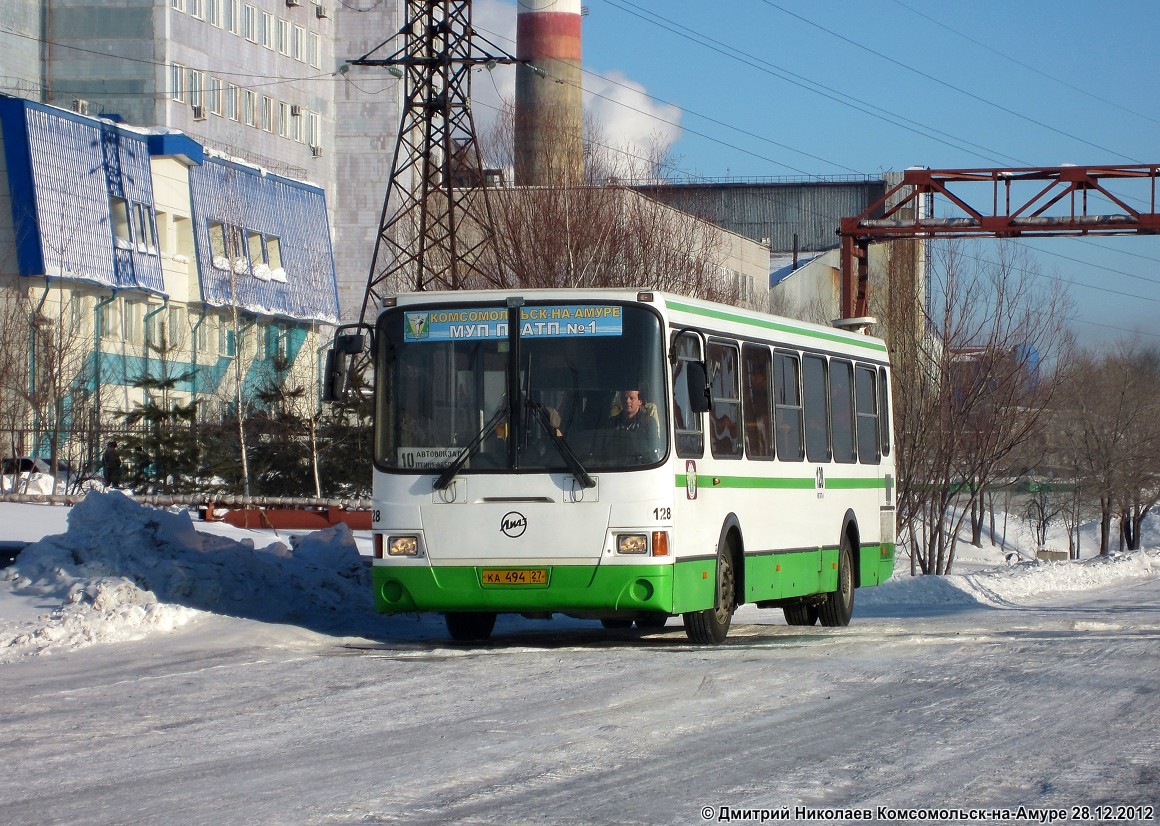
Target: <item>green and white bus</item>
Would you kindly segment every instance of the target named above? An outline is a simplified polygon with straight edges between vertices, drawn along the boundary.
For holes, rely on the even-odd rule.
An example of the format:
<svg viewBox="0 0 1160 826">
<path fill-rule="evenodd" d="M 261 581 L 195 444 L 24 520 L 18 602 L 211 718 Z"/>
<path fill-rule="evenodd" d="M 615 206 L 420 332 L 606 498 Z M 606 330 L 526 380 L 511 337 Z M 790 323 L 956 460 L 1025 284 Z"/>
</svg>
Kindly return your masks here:
<svg viewBox="0 0 1160 826">
<path fill-rule="evenodd" d="M 454 640 L 488 639 L 500 612 L 547 618 L 555 614 L 600 620 L 608 627 L 658 628 L 677 615 L 694 643 L 722 643 L 739 604 L 781 608 L 790 624 L 844 626 L 851 618 L 855 590 L 889 578 L 894 565 L 895 513 L 887 348 L 878 338 L 670 294 L 621 290 L 531 290 L 399 294 L 379 313 L 372 338 L 375 379 L 373 583 L 376 608 L 383 612 L 440 612 Z"/>
</svg>

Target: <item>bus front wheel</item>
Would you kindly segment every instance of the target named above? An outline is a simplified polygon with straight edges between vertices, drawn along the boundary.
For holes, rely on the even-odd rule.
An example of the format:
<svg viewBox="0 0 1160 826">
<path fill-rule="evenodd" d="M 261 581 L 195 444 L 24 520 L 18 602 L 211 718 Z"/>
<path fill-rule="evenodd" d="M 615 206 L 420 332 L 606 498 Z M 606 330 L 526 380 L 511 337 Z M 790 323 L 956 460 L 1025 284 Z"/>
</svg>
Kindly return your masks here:
<svg viewBox="0 0 1160 826">
<path fill-rule="evenodd" d="M 455 641 L 462 642 L 475 642 L 487 640 L 493 631 L 497 615 L 493 612 L 455 612 L 445 614 L 445 620 L 450 637 Z"/>
<path fill-rule="evenodd" d="M 849 537 L 844 536 L 839 550 L 838 563 L 837 589 L 827 595 L 826 599 L 818 608 L 819 616 L 823 625 L 829 627 L 841 627 L 848 626 L 853 615 L 854 593 L 853 560 Z"/>
<path fill-rule="evenodd" d="M 732 555 L 727 546 L 718 551 L 714 608 L 684 613 L 683 620 L 687 636 L 694 644 L 721 644 L 727 636 L 733 614 L 736 609 L 736 595 L 735 591 L 736 579 Z"/>
</svg>

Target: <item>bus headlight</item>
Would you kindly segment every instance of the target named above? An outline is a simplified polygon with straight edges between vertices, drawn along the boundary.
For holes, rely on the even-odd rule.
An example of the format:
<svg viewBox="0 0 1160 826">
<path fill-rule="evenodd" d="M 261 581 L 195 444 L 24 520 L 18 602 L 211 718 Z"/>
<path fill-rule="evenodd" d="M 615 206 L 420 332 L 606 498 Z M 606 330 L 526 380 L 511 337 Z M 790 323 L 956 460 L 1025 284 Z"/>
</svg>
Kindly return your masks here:
<svg viewBox="0 0 1160 826">
<path fill-rule="evenodd" d="M 617 536 L 617 552 L 621 554 L 648 554 L 648 540 L 646 535 L 642 534 L 625 534 Z"/>
<path fill-rule="evenodd" d="M 388 556 L 409 556 L 413 557 L 418 555 L 418 537 L 413 535 L 405 535 L 403 536 L 392 536 L 388 537 Z"/>
</svg>

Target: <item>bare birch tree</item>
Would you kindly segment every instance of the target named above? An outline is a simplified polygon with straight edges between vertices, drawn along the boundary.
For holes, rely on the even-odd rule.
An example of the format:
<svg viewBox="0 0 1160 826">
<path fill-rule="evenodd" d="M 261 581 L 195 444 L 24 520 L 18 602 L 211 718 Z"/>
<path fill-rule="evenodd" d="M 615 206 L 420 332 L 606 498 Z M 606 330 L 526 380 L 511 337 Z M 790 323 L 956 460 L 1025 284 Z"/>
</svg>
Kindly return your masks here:
<svg viewBox="0 0 1160 826">
<path fill-rule="evenodd" d="M 946 574 L 953 568 L 959 533 L 983 494 L 1020 450 L 1039 437 L 1054 387 L 1044 367 L 1053 363 L 1068 345 L 1065 321 L 1069 311 L 1065 296 L 1037 289 L 1036 270 L 1020 247 L 999 243 L 995 263 L 972 253 L 976 247 L 953 241 L 939 248 L 939 269 L 943 278 L 936 295 L 928 297 L 929 312 L 913 315 L 922 306 L 915 295 L 894 295 L 885 304 L 886 331 L 894 365 L 894 402 L 897 452 L 899 525 L 912 561 L 912 572 Z M 905 285 L 890 285 L 905 294 Z"/>
</svg>

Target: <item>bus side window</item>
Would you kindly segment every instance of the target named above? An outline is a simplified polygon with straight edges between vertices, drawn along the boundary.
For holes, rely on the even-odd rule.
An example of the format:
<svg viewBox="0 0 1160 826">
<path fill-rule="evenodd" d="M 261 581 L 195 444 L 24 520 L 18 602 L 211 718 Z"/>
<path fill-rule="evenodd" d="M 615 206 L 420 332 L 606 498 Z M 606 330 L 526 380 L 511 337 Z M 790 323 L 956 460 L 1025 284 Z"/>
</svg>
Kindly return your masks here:
<svg viewBox="0 0 1160 826">
<path fill-rule="evenodd" d="M 799 359 L 797 355 L 779 352 L 775 356 L 774 366 L 775 390 L 776 452 L 782 461 L 800 461 L 804 458 L 803 443 L 803 413 L 800 388 L 799 371 Z"/>
<path fill-rule="evenodd" d="M 743 414 L 745 429 L 745 446 L 747 455 L 752 458 L 773 458 L 774 454 L 771 394 L 771 361 L 768 349 L 745 343 L 742 349 L 743 373 Z"/>
<path fill-rule="evenodd" d="M 739 458 L 743 451 L 743 442 L 741 438 L 741 410 L 738 368 L 738 348 L 734 345 L 711 342 L 707 347 L 707 358 L 711 392 L 710 427 L 710 443 L 713 456 L 717 458 Z"/>
<path fill-rule="evenodd" d="M 831 458 L 829 443 L 829 413 L 826 362 L 824 357 L 813 355 L 805 355 L 803 359 L 803 376 L 805 419 L 806 455 L 809 462 L 829 462 Z"/>
<path fill-rule="evenodd" d="M 847 360 L 831 359 L 829 363 L 829 380 L 831 415 L 833 461 L 852 464 L 856 460 L 854 427 L 855 423 L 853 389 L 853 365 Z"/>
<path fill-rule="evenodd" d="M 874 464 L 880 462 L 879 415 L 876 376 L 874 368 L 863 365 L 857 365 L 855 373 L 855 390 L 857 425 L 857 446 L 859 463 Z"/>
<path fill-rule="evenodd" d="M 677 358 L 673 371 L 673 413 L 677 455 L 683 458 L 701 458 L 704 451 L 702 425 L 702 416 L 694 412 L 690 401 L 690 390 L 686 365 L 691 361 L 701 361 L 700 339 L 693 333 L 684 333 L 676 338 L 674 344 Z"/>
</svg>

